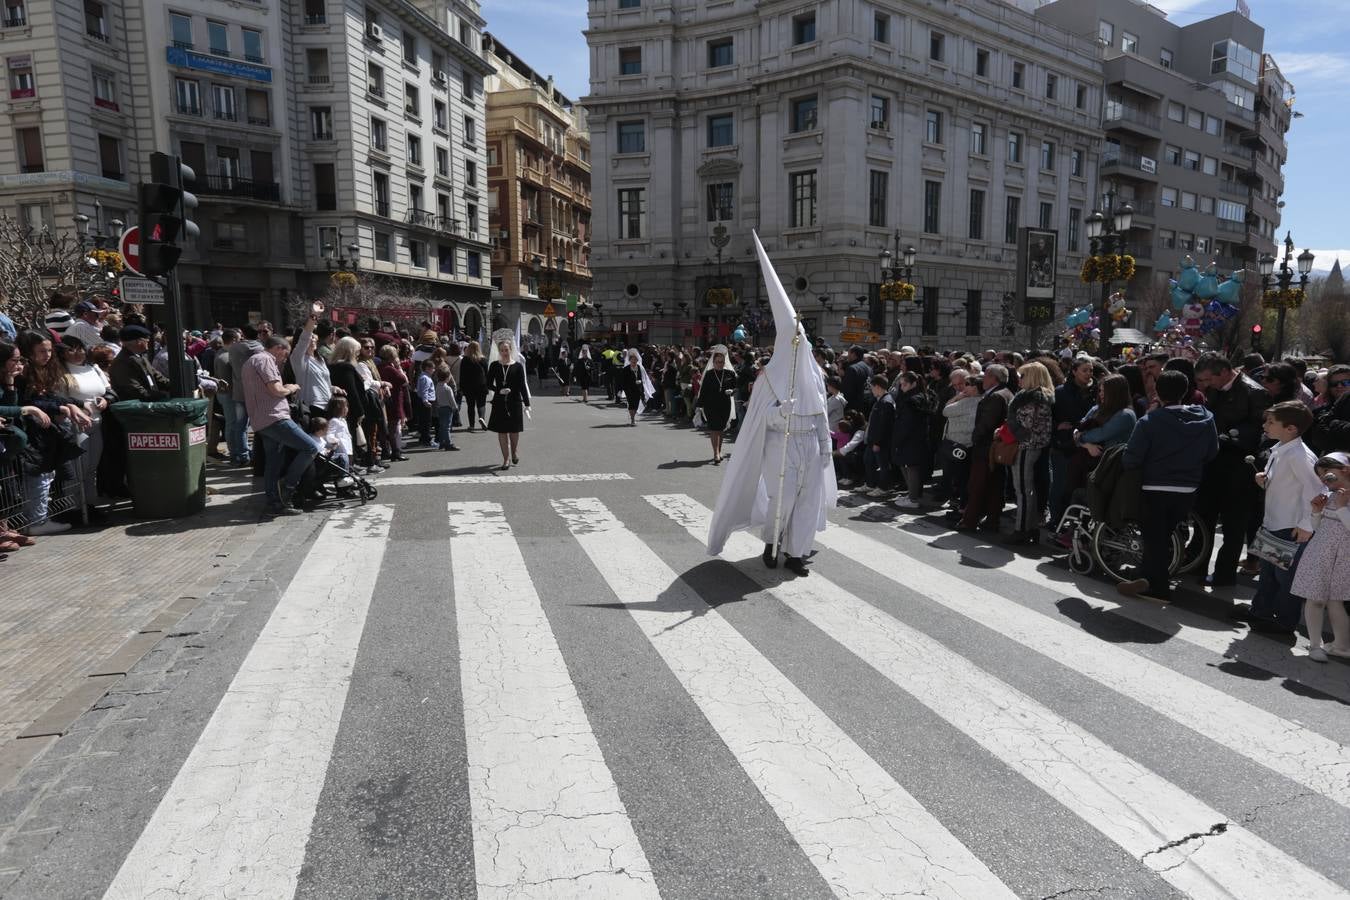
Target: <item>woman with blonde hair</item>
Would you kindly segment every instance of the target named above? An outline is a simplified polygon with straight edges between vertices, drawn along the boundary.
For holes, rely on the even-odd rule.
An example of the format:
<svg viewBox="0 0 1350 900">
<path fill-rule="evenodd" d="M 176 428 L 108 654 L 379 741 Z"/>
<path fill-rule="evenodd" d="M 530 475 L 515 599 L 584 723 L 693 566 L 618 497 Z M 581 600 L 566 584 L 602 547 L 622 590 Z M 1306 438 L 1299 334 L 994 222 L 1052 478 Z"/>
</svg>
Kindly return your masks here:
<svg viewBox="0 0 1350 900">
<path fill-rule="evenodd" d="M 1041 456 L 1049 445 L 1053 427 L 1054 382 L 1047 368 L 1037 361 L 1022 365 L 1018 370 L 1020 390 L 1009 406 L 1007 422 L 1018 445 L 1017 455 L 1011 468 L 1013 484 L 1017 502 L 1016 527 L 1010 539 L 1013 543 L 1033 543 L 1039 539 L 1040 514 L 1035 481 L 1036 468 Z"/>
<path fill-rule="evenodd" d="M 360 341 L 353 337 L 342 337 L 336 344 L 328 362 L 330 380 L 333 387 L 343 389 L 348 400 L 346 417 L 346 424 L 356 444 L 363 472 L 374 465 L 373 450 L 363 426 L 366 420 L 372 413 L 365 377 L 357 367 L 362 348 Z"/>
</svg>

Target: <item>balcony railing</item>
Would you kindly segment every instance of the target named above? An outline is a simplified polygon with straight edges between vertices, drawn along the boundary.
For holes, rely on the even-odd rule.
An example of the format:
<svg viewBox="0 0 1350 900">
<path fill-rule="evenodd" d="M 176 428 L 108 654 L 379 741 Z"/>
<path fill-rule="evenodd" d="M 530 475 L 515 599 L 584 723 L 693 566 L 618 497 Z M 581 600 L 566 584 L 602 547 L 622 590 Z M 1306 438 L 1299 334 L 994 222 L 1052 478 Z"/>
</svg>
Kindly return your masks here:
<svg viewBox="0 0 1350 900">
<path fill-rule="evenodd" d="M 176 104 L 176 110 L 179 114 L 195 116 L 201 117 L 202 113 L 202 106 L 195 104 L 185 104 L 180 102 Z"/>
<path fill-rule="evenodd" d="M 1247 230 L 1245 223 L 1224 219 L 1216 219 L 1216 228 L 1219 232 L 1235 234 L 1245 234 Z"/>
<path fill-rule="evenodd" d="M 3 27 L 21 27 L 26 25 L 26 16 L 24 12 L 20 11 L 12 11 L 10 15 L 6 15 L 3 19 Z"/>
<path fill-rule="evenodd" d="M 1156 204 L 1154 200 L 1138 199 L 1131 199 L 1127 201 L 1133 210 L 1135 215 L 1147 217 L 1154 217 L 1156 210 Z"/>
<path fill-rule="evenodd" d="M 105 43 L 110 42 L 110 35 L 105 31 L 101 29 L 87 28 L 86 33 L 88 37 Z"/>
<path fill-rule="evenodd" d="M 327 23 L 326 14 L 322 13 L 317 14 L 308 14 L 304 16 L 304 25 L 322 25 Z"/>
<path fill-rule="evenodd" d="M 1103 157 L 1100 166 L 1104 168 L 1129 168 L 1151 174 L 1156 174 L 1157 165 L 1156 160 L 1142 156 L 1134 151 L 1121 149 L 1118 153 Z"/>
<path fill-rule="evenodd" d="M 1133 247 L 1132 255 L 1137 259 L 1148 260 L 1152 260 L 1154 255 L 1154 248 L 1150 245 L 1142 245 L 1144 246 Z"/>
<path fill-rule="evenodd" d="M 317 141 L 332 141 L 334 138 L 334 134 L 331 130 L 325 131 L 316 130 L 312 132 L 312 140 Z"/>
<path fill-rule="evenodd" d="M 1220 180 L 1219 185 L 1219 189 L 1220 193 L 1230 196 L 1247 199 L 1250 193 L 1250 188 L 1235 181 Z"/>
<path fill-rule="evenodd" d="M 1106 123 L 1125 121 L 1156 131 L 1162 126 L 1160 117 L 1124 103 L 1109 101 L 1105 105 L 1103 118 Z"/>
<path fill-rule="evenodd" d="M 233 176 L 204 174 L 197 176 L 192 188 L 193 192 L 200 195 L 215 196 L 226 196 L 270 202 L 281 202 L 280 184 L 273 182 L 258 181 Z"/>
<path fill-rule="evenodd" d="M 172 44 L 174 48 L 191 51 L 194 50 L 195 46 L 193 42 L 189 41 L 184 41 L 174 40 Z"/>
<path fill-rule="evenodd" d="M 407 217 L 407 222 L 412 225 L 429 228 L 435 228 L 435 223 L 437 218 L 435 214 L 425 210 L 417 209 L 413 209 L 408 212 Z"/>
<path fill-rule="evenodd" d="M 271 126 L 270 116 L 260 116 L 248 115 L 247 120 L 248 124 L 254 126 L 267 127 Z"/>
<path fill-rule="evenodd" d="M 1256 118 L 1254 110 L 1239 106 L 1231 102 L 1227 103 L 1227 110 L 1229 115 L 1250 122 L 1254 122 Z"/>
<path fill-rule="evenodd" d="M 312 73 L 307 76 L 307 82 L 312 85 L 327 85 L 331 83 L 331 76 L 326 73 L 322 74 Z"/>
<path fill-rule="evenodd" d="M 213 111 L 213 117 L 218 120 L 225 121 L 234 122 L 238 120 L 237 112 L 233 110 L 227 110 L 217 109 Z"/>
<path fill-rule="evenodd" d="M 1227 143 L 1223 145 L 1223 152 L 1230 156 L 1247 161 L 1252 161 L 1254 158 L 1254 152 L 1249 148 L 1242 147 Z"/>
</svg>

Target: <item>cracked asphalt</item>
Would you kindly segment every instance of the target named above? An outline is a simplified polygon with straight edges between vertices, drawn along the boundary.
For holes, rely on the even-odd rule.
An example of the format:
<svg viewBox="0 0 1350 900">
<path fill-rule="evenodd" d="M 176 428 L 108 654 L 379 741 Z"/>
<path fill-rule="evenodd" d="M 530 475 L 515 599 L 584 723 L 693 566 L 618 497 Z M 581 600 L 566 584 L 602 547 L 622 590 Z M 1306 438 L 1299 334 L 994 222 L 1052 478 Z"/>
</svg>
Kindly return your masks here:
<svg viewBox="0 0 1350 900">
<path fill-rule="evenodd" d="M 333 516 L 330 528 L 272 549 L 245 592 L 207 599 L 127 680 L 153 689 L 100 703 L 0 796 L 0 899 L 105 897 L 113 883 L 133 885 L 117 897 L 401 898 L 664 897 L 669 898 L 988 897 L 960 880 L 971 874 L 931 848 L 960 849 L 1013 895 L 1026 898 L 1261 897 L 1264 883 L 1239 852 L 1286 876 L 1288 898 L 1350 896 L 1350 665 L 1309 663 L 1229 623 L 1219 602 L 1198 597 L 1182 611 L 1119 607 L 1107 585 L 1073 579 L 1053 561 L 938 532 L 924 520 L 843 507 L 830 517 L 841 528 L 898 547 L 927 578 L 897 566 L 878 571 L 825 548 L 811 562 L 816 576 L 774 595 L 780 578 L 707 557 L 696 539 L 694 506 L 712 507 L 723 470 L 701 463 L 710 453 L 702 435 L 649 420 L 630 430 L 622 409 L 538 397 L 513 475 L 605 473 L 619 478 L 491 483 L 492 436 L 460 435 L 461 453 L 414 452 L 374 503 L 391 508 L 389 519 Z M 162 890 L 122 869 L 163 814 L 161 806 L 240 672 L 304 576 L 334 599 L 353 582 L 302 568 L 321 541 L 381 546 L 355 655 L 343 669 L 324 643 L 350 618 L 335 602 L 237 688 L 250 712 L 208 764 L 226 802 L 200 810 L 201 828 L 177 835 L 162 865 L 183 875 Z M 809 615 L 826 580 L 914 631 L 895 651 L 926 666 L 921 684 L 890 679 Z M 962 584 L 970 591 L 1139 661 L 1119 684 L 1075 670 L 1076 652 L 1034 648 L 943 603 Z M 1123 690 L 1163 666 L 1194 691 L 1215 690 L 1278 731 L 1255 745 L 1176 720 Z M 286 789 L 236 806 L 240 793 L 268 783 L 267 760 L 283 760 L 319 780 L 311 802 Z M 331 744 L 315 748 L 292 724 L 328 711 L 335 723 Z M 1128 762 L 1086 769 L 1073 761 L 1091 738 Z M 901 859 L 928 879 L 889 884 L 870 876 Z M 517 548 L 521 562 L 502 569 L 503 551 L 452 560 L 452 546 Z M 210 781 L 187 786 L 189 802 L 213 803 Z M 498 710 L 494 690 L 527 691 Z M 232 862 L 225 848 L 256 848 L 256 857 Z M 1229 650 L 1214 652 L 1214 635 L 1231 632 Z M 482 660 L 466 678 L 463 659 Z M 668 566 L 679 582 L 654 578 Z"/>
</svg>

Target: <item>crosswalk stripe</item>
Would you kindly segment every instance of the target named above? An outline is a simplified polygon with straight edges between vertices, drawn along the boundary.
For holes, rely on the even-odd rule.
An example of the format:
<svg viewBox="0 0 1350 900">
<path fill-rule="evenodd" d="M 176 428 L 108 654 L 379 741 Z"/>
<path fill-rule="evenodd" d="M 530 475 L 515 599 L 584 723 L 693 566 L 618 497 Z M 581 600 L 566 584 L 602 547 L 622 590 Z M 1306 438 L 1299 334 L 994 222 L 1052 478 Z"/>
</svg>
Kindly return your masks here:
<svg viewBox="0 0 1350 900">
<path fill-rule="evenodd" d="M 752 558 L 735 565 L 746 576 L 1055 799 L 1179 889 L 1194 897 L 1331 896 L 1340 888 L 1187 793 L 934 640 L 821 577 L 784 581 L 767 573 L 757 558 L 762 544 L 744 533 L 731 536 L 725 555 Z M 682 494 L 644 498 L 700 541 L 705 540 L 711 512 Z M 1181 840 L 1192 835 L 1205 835 L 1205 840 Z"/>
<path fill-rule="evenodd" d="M 651 870 L 602 755 L 514 536 L 499 504 L 487 502 L 449 503 L 452 572 L 458 631 L 476 870 L 480 897 L 535 897 L 572 896 L 636 898 L 659 897 Z"/>
<path fill-rule="evenodd" d="M 972 544 L 961 551 L 964 556 L 997 569 L 1000 575 L 1012 575 L 1033 585 L 1055 591 L 1064 591 L 1066 582 L 1083 591 L 1097 608 L 1114 613 L 1199 648 L 1253 665 L 1275 675 L 1294 680 L 1350 703 L 1350 684 L 1338 668 L 1318 665 L 1290 653 L 1288 647 L 1267 639 L 1246 640 L 1249 630 L 1221 623 L 1199 613 L 1175 606 L 1164 608 L 1146 601 L 1120 601 L 1112 586 L 1092 581 L 1086 576 L 1074 576 L 1065 569 L 1061 581 L 1041 570 L 1044 561 L 1015 554 L 1010 560 L 1006 551 Z M 885 522 L 886 526 L 909 542 L 931 546 L 947 535 L 931 537 L 906 529 L 901 522 Z M 941 552 L 950 553 L 950 548 L 938 547 Z"/>
<path fill-rule="evenodd" d="M 1102 641 L 1085 632 L 1003 598 L 972 583 L 923 562 L 875 538 L 833 525 L 818 536 L 818 543 L 897 583 L 902 572 L 909 586 L 920 586 L 926 598 L 1030 649 L 1060 663 L 1231 750 L 1338 803 L 1350 808 L 1350 749 L 1294 721 L 1287 720 L 1127 650 Z"/>
<path fill-rule="evenodd" d="M 908 892 L 951 898 L 1013 897 L 1008 888 L 976 857 L 632 532 L 625 528 L 598 499 L 551 501 L 583 550 L 733 754 L 827 883 L 841 896 L 891 896 Z"/>
<path fill-rule="evenodd" d="M 504 485 L 527 484 L 558 484 L 632 480 L 632 476 L 626 473 L 602 473 L 574 474 L 562 473 L 558 474 L 514 475 L 498 474 L 468 475 L 441 475 L 386 477 L 377 477 L 373 483 L 378 487 L 399 487 L 433 485 Z"/>
<path fill-rule="evenodd" d="M 324 527 L 241 666 L 205 728 L 104 896 L 118 900 L 219 896 L 291 897 L 295 890 L 316 807 L 344 707 L 348 687 L 393 516 L 391 506 L 368 506 L 335 515 Z"/>
</svg>

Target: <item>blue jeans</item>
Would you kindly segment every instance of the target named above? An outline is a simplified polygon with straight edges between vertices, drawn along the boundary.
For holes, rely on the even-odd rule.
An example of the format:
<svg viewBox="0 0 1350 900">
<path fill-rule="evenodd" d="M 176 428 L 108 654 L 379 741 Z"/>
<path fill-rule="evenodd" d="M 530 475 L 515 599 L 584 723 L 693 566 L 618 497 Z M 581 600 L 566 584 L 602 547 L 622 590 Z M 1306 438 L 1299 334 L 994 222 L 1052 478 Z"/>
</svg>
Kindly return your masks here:
<svg viewBox="0 0 1350 900">
<path fill-rule="evenodd" d="M 316 456 L 318 451 L 314 441 L 292 419 L 284 419 L 266 427 L 257 433 L 266 443 L 266 462 L 264 474 L 264 490 L 269 503 L 278 505 L 281 501 L 280 485 L 286 448 L 296 452 L 285 472 L 284 484 L 287 492 L 293 492 Z"/>
<path fill-rule="evenodd" d="M 231 412 L 225 413 L 226 425 L 226 439 L 229 456 L 233 462 L 245 462 L 251 459 L 247 439 L 248 417 L 245 405 L 242 401 L 230 400 L 222 404 L 222 408 L 229 406 L 233 408 Z"/>
<path fill-rule="evenodd" d="M 1301 599 L 1293 597 L 1290 592 L 1297 564 L 1297 556 L 1295 562 L 1288 570 L 1281 569 L 1266 561 L 1261 560 L 1258 586 L 1251 603 L 1251 614 L 1275 622 L 1281 626 L 1292 629 L 1298 626 L 1304 604 Z M 1270 532 L 1276 537 L 1287 540 L 1293 540 L 1293 529 L 1281 529 Z"/>
<path fill-rule="evenodd" d="M 456 408 L 449 406 L 437 406 L 435 410 L 436 414 L 436 443 L 442 450 L 453 446 L 453 440 L 451 435 L 452 423 Z"/>
</svg>

